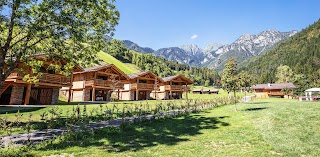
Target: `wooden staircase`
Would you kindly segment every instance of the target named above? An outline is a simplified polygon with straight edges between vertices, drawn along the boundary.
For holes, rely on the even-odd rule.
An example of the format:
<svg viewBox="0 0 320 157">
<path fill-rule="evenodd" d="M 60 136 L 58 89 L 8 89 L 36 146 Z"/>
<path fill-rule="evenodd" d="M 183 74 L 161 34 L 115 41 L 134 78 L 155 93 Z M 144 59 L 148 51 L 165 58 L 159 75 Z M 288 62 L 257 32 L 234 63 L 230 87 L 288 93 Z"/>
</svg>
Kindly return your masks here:
<svg viewBox="0 0 320 157">
<path fill-rule="evenodd" d="M 7 81 L 4 82 L 2 87 L 3 87 L 1 91 L 0 92 L 1 95 L 5 90 L 6 92 L 6 89 L 13 83 L 11 82 L 5 82 Z"/>
</svg>

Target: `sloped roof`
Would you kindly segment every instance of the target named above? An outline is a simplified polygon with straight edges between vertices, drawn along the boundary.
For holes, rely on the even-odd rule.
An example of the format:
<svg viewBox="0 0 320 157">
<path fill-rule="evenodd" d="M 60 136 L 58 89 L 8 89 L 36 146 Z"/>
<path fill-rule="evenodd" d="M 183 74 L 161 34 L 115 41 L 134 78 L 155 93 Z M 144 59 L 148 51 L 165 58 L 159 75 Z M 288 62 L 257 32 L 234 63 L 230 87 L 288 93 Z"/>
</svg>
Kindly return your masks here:
<svg viewBox="0 0 320 157">
<path fill-rule="evenodd" d="M 144 72 L 140 72 L 132 74 L 126 75 L 130 78 L 128 79 L 134 79 L 142 76 L 148 74 L 150 74 L 157 78 L 159 78 L 157 79 L 161 81 L 159 82 L 163 82 L 163 80 L 155 74 L 150 71 L 142 71 Z"/>
<path fill-rule="evenodd" d="M 320 92 L 320 88 L 311 88 L 304 91 L 308 92 Z"/>
<path fill-rule="evenodd" d="M 170 76 L 162 78 L 164 82 L 172 81 L 173 80 L 179 77 L 184 80 L 189 84 L 193 84 L 193 82 L 189 79 L 183 75 L 181 74 L 177 74 L 179 75 Z"/>
<path fill-rule="evenodd" d="M 290 89 L 292 89 L 296 88 L 293 83 L 272 83 L 274 84 L 268 83 L 270 84 L 261 84 L 253 85 L 253 89 L 282 89 L 286 87 Z"/>
<path fill-rule="evenodd" d="M 98 71 L 102 69 L 107 68 L 113 65 L 111 64 L 102 64 L 104 65 L 100 65 L 88 68 L 85 68 L 83 72 L 89 72 Z"/>
<path fill-rule="evenodd" d="M 34 54 L 26 55 L 27 58 L 32 58 L 40 60 L 41 59 L 46 59 L 50 56 L 58 56 L 54 53 L 38 53 Z M 83 71 L 84 69 L 80 66 L 77 64 L 76 64 L 73 69 L 75 70 L 73 71 Z M 64 58 L 62 58 L 57 61 L 60 61 L 61 64 L 66 64 L 68 61 Z M 15 57 L 11 58 L 11 56 L 5 56 L 5 60 L 13 59 L 13 60 L 17 59 Z M 51 61 L 56 61 L 58 60 L 51 59 Z M 20 61 L 20 63 L 24 61 L 20 60 L 19 63 Z"/>
<path fill-rule="evenodd" d="M 128 75 L 127 75 L 116 66 L 113 64 L 102 64 L 104 65 L 100 65 L 88 68 L 85 68 L 83 71 L 74 73 L 74 74 L 85 73 L 90 72 L 94 72 L 98 71 L 102 69 L 105 69 L 110 67 L 114 69 L 116 71 L 122 76 L 126 78 L 125 79 L 129 80 L 127 79 L 129 79 Z"/>
</svg>

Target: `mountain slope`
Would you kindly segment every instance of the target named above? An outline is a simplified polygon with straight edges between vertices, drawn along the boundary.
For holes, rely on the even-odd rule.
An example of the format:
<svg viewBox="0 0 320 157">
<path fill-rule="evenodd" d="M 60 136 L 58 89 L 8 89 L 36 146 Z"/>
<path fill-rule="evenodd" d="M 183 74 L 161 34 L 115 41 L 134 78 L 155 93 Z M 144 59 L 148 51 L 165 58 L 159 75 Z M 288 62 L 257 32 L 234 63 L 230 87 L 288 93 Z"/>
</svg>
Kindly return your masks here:
<svg viewBox="0 0 320 157">
<path fill-rule="evenodd" d="M 319 20 L 286 41 L 279 44 L 264 54 L 253 58 L 246 61 L 246 63 L 242 64 L 243 70 L 246 70 L 253 74 L 257 79 L 258 83 L 275 82 L 276 81 L 275 74 L 276 68 L 281 65 L 288 65 L 293 71 L 295 75 L 294 82 L 299 88 L 300 92 L 307 88 L 311 87 L 320 86 L 320 20 Z"/>
<path fill-rule="evenodd" d="M 280 32 L 275 30 L 268 30 L 260 33 L 256 35 L 245 34 L 239 37 L 236 41 L 229 45 L 225 45 L 216 50 L 215 53 L 217 57 L 210 61 L 211 62 L 207 65 L 209 68 L 216 69 L 220 71 L 222 70 L 224 65 L 228 59 L 232 57 L 236 58 L 238 63 L 240 63 L 247 59 L 251 58 L 251 57 L 259 55 L 268 50 L 272 48 L 275 44 L 286 40 L 290 37 L 297 33 L 297 31 L 284 32 Z"/>
<path fill-rule="evenodd" d="M 144 53 L 153 53 L 154 51 L 154 50 L 148 47 L 142 47 L 135 43 L 129 40 L 123 40 L 124 43 L 128 49 L 133 50 L 137 52 Z"/>
<path fill-rule="evenodd" d="M 101 51 L 99 52 L 98 53 L 99 60 L 100 58 L 104 63 L 113 64 L 116 66 L 125 73 L 128 74 L 130 74 L 140 72 L 140 69 L 136 66 L 134 64 L 128 63 L 124 63 L 115 58 L 109 54 L 108 54 L 104 52 Z"/>
<path fill-rule="evenodd" d="M 163 48 L 158 50 L 153 53 L 153 55 L 163 57 L 172 61 L 176 61 L 176 62 L 188 64 L 194 66 L 199 66 L 201 65 L 201 61 L 204 58 L 203 53 L 200 48 L 199 48 L 195 45 L 184 45 L 180 47 L 175 47 Z"/>
</svg>

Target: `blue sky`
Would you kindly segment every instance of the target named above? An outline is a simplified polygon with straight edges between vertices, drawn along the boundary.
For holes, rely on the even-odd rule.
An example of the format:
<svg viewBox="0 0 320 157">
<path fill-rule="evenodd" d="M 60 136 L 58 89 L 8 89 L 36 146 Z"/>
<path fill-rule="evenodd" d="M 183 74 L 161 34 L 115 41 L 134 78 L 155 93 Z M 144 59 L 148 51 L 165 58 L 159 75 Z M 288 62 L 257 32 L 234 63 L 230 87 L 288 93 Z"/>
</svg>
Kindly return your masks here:
<svg viewBox="0 0 320 157">
<path fill-rule="evenodd" d="M 246 33 L 255 34 L 268 29 L 275 29 L 281 31 L 300 30 L 317 21 L 320 17 L 320 0 L 234 0 L 117 0 L 116 5 L 120 13 L 120 20 L 116 30 L 114 38 L 121 39 L 127 39 L 137 43 L 141 46 L 157 49 L 167 47 L 179 46 L 185 44 L 195 44 L 202 48 L 208 43 L 214 42 L 227 44 L 231 43 L 241 35 Z"/>
</svg>

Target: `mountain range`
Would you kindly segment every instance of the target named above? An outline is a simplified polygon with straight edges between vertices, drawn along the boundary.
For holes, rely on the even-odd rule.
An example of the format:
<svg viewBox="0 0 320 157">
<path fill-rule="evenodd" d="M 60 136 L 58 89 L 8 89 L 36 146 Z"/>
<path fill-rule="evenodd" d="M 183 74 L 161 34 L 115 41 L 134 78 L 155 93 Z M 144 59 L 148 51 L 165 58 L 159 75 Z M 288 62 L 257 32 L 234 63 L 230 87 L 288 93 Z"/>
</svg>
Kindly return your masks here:
<svg viewBox="0 0 320 157">
<path fill-rule="evenodd" d="M 167 59 L 181 63 L 185 63 L 191 65 L 191 66 L 206 67 L 220 71 L 222 70 L 225 63 L 231 56 L 237 59 L 238 64 L 240 64 L 244 61 L 254 56 L 262 54 L 267 50 L 269 50 L 278 43 L 286 40 L 298 32 L 294 30 L 289 32 L 281 32 L 276 30 L 270 29 L 272 30 L 267 30 L 255 35 L 245 34 L 241 36 L 231 44 L 210 43 L 206 45 L 203 49 L 198 47 L 197 45 L 184 45 L 176 47 L 161 48 L 157 50 L 147 47 L 141 47 L 137 44 L 129 40 L 125 40 L 123 41 L 127 48 L 141 53 L 148 53 L 152 54 L 156 56 L 161 56 Z"/>
</svg>

